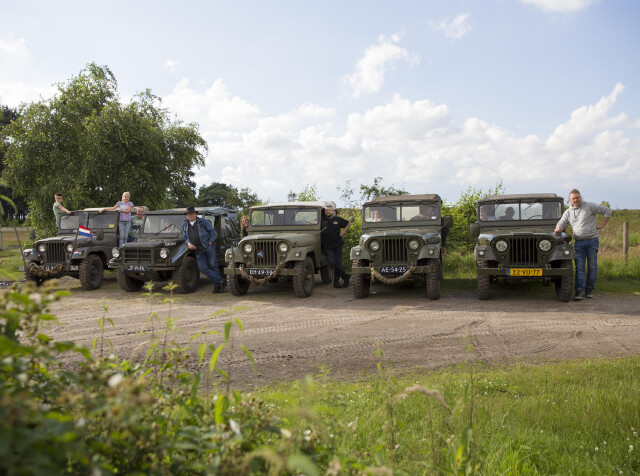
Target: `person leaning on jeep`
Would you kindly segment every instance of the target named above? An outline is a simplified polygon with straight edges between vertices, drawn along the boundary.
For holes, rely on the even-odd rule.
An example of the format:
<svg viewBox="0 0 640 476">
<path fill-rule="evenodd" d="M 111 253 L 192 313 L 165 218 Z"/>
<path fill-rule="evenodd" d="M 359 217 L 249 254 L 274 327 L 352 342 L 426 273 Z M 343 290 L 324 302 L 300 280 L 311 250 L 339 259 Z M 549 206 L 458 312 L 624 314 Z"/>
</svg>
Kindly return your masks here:
<svg viewBox="0 0 640 476">
<path fill-rule="evenodd" d="M 342 252 L 344 243 L 342 237 L 347 231 L 352 223 L 334 214 L 334 210 L 332 206 L 326 206 L 322 220 L 322 247 L 326 256 L 330 266 L 334 269 L 334 288 L 348 287 L 350 278 L 350 275 L 346 273 L 342 266 Z M 341 277 L 343 281 L 342 286 L 338 283 Z"/>
<path fill-rule="evenodd" d="M 183 235 L 190 250 L 194 251 L 199 270 L 213 281 L 214 285 L 213 293 L 218 293 L 222 292 L 226 286 L 226 281 L 221 276 L 217 263 L 216 248 L 215 243 L 217 238 L 217 234 L 210 221 L 203 218 L 197 217 L 195 207 L 191 206 L 186 208 L 186 219 L 183 223 Z"/>
<path fill-rule="evenodd" d="M 575 301 L 593 297 L 593 292 L 597 276 L 597 255 L 599 248 L 598 230 L 604 228 L 612 214 L 612 210 L 604 206 L 589 202 L 583 202 L 580 192 L 576 189 L 572 189 L 569 195 L 570 206 L 563 214 L 555 229 L 555 233 L 559 234 L 570 224 L 573 229 L 575 257 Z M 597 225 L 596 214 L 602 214 L 604 217 L 601 224 Z"/>
</svg>

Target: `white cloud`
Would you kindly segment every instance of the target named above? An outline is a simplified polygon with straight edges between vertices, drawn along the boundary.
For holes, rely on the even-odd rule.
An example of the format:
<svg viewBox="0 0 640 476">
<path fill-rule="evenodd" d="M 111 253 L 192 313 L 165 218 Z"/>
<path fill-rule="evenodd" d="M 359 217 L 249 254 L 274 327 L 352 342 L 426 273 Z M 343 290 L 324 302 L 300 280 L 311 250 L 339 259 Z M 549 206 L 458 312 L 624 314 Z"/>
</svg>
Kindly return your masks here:
<svg viewBox="0 0 640 476">
<path fill-rule="evenodd" d="M 27 49 L 25 40 L 21 38 L 15 38 L 13 34 L 9 33 L 6 37 L 0 37 L 0 53 L 4 53 L 12 55 L 17 55 L 21 56 L 27 54 Z"/>
<path fill-rule="evenodd" d="M 10 107 L 17 107 L 22 103 L 28 103 L 40 100 L 42 98 L 46 99 L 51 97 L 57 92 L 57 88 L 54 86 L 33 84 L 21 82 L 15 82 L 13 83 L 0 83 L 0 104 L 6 105 Z"/>
<path fill-rule="evenodd" d="M 379 37 L 378 44 L 368 47 L 363 56 L 356 64 L 355 71 L 344 78 L 347 85 L 351 88 L 353 96 L 357 97 L 365 93 L 371 93 L 379 91 L 384 83 L 386 74 L 388 70 L 393 70 L 395 63 L 401 59 L 412 65 L 418 64 L 419 60 L 415 54 L 409 53 L 406 49 L 401 47 L 397 44 L 400 40 L 400 34 L 395 34 L 388 38 L 383 35 Z"/>
<path fill-rule="evenodd" d="M 470 22 L 470 13 L 464 13 L 457 16 L 452 20 L 448 18 L 443 19 L 437 26 L 437 29 L 443 32 L 446 37 L 454 40 L 462 38 L 465 34 L 469 33 L 472 29 Z"/>
<path fill-rule="evenodd" d="M 574 186 L 604 194 L 606 190 L 635 190 L 640 177 L 640 139 L 632 128 L 637 126 L 637 121 L 629 121 L 625 115 L 609 116 L 612 107 L 625 88 L 619 83 L 611 93 L 593 104 L 579 108 L 547 138 L 534 135 L 522 135 L 475 117 L 456 119 L 446 104 L 436 104 L 426 100 L 412 101 L 396 94 L 388 103 L 350 114 L 343 121 L 333 109 L 307 103 L 294 110 L 275 116 L 262 116 L 258 107 L 230 94 L 219 79 L 210 89 L 200 92 L 189 89 L 185 80 L 177 86 L 174 97 L 164 99 L 183 121 L 199 121 L 210 149 L 206 165 L 195 174 L 198 185 L 219 181 L 250 188 L 264 199 L 284 200 L 288 191 L 299 191 L 307 184 L 317 184 L 323 199 L 336 200 L 336 187 L 351 179 L 356 191 L 359 184 L 371 183 L 374 176 L 383 176 L 386 184 L 403 186 L 412 193 L 436 192 L 454 201 L 469 185 L 485 190 L 502 180 L 510 193 L 527 192 L 554 192 L 562 194 Z M 610 199 L 610 194 L 599 199 Z"/>
<path fill-rule="evenodd" d="M 597 0 L 520 0 L 521 3 L 533 5 L 545 11 L 556 12 L 578 11 L 583 9 L 594 3 Z"/>
<path fill-rule="evenodd" d="M 166 69 L 171 72 L 175 72 L 176 71 L 176 67 L 179 63 L 173 60 L 169 59 L 167 59 L 164 65 L 165 69 Z"/>
</svg>

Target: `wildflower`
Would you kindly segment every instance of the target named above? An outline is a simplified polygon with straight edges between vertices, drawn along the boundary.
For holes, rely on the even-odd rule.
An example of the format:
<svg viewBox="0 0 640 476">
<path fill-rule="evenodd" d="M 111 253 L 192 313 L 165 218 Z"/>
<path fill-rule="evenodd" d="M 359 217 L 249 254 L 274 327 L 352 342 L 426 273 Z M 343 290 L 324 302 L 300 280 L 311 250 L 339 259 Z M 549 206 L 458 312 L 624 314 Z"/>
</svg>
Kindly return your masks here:
<svg viewBox="0 0 640 476">
<path fill-rule="evenodd" d="M 240 435 L 240 426 L 235 420 L 231 419 L 230 422 L 230 426 L 232 430 L 236 435 Z"/>
<path fill-rule="evenodd" d="M 629 452 L 632 452 L 634 450 L 634 446 L 633 445 L 629 445 Z"/>
<path fill-rule="evenodd" d="M 597 447 L 595 447 L 595 452 L 598 452 L 599 450 L 599 448 Z"/>
<path fill-rule="evenodd" d="M 123 379 L 123 376 L 120 374 L 113 374 L 109 379 L 107 383 L 109 387 L 113 387 L 118 386 Z"/>
<path fill-rule="evenodd" d="M 32 302 L 33 303 L 37 305 L 40 305 L 42 301 L 42 296 L 38 293 L 33 293 L 29 295 L 29 298 Z"/>
</svg>

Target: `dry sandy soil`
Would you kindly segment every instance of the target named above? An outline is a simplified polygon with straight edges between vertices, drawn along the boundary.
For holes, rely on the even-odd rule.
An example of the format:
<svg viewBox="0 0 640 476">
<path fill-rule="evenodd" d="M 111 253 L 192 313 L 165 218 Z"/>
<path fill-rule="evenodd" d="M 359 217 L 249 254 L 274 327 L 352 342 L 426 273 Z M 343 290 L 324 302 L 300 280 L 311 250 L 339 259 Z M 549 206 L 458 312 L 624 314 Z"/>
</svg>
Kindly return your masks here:
<svg viewBox="0 0 640 476">
<path fill-rule="evenodd" d="M 188 343 L 192 335 L 204 331 L 222 331 L 225 321 L 238 317 L 244 325 L 244 332 L 236 335 L 236 350 L 231 369 L 235 387 L 247 389 L 274 381 L 294 380 L 317 372 L 323 364 L 334 378 L 353 380 L 376 372 L 376 348 L 384 349 L 384 358 L 392 368 L 404 372 L 431 369 L 457 364 L 470 357 L 465 349 L 471 342 L 475 349 L 474 358 L 490 364 L 517 362 L 533 363 L 542 361 L 588 357 L 610 357 L 640 353 L 640 296 L 599 295 L 581 302 L 559 303 L 553 289 L 540 286 L 493 288 L 493 298 L 488 301 L 478 301 L 474 290 L 451 289 L 445 280 L 441 300 L 429 301 L 420 288 L 376 286 L 368 299 L 355 300 L 351 289 L 335 289 L 317 282 L 313 295 L 306 299 L 295 298 L 288 283 L 273 283 L 249 290 L 247 295 L 237 298 L 229 293 L 211 294 L 212 284 L 204 277 L 197 293 L 181 296 L 170 313 L 178 319 L 178 330 L 170 335 L 171 340 L 193 347 L 190 365 L 195 369 L 197 364 L 196 349 L 199 343 L 220 344 L 221 337 L 211 334 Z M 73 340 L 89 347 L 99 334 L 98 319 L 105 314 L 103 308 L 108 305 L 107 317 L 113 319 L 115 327 L 107 326 L 105 336 L 113 343 L 114 353 L 121 357 L 142 359 L 148 347 L 149 312 L 156 311 L 162 320 L 167 314 L 167 307 L 160 303 L 167 293 L 156 299 L 151 307 L 142 293 L 126 293 L 119 288 L 113 275 L 109 272 L 101 289 L 91 292 L 83 291 L 78 280 L 64 277 L 59 286 L 71 289 L 72 295 L 53 305 L 52 310 L 63 325 L 50 328 L 50 335 L 59 340 Z M 239 347 L 241 343 L 251 350 L 257 366 L 255 374 Z M 220 363 L 225 370 L 229 363 L 226 356 Z"/>
</svg>

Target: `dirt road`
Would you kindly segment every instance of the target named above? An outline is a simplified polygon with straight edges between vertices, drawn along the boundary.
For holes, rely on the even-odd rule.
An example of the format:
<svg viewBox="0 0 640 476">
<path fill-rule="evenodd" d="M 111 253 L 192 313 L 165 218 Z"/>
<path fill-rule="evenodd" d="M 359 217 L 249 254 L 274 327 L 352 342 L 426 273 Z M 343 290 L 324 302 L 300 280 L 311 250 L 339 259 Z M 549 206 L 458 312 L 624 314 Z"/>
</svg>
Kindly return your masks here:
<svg viewBox="0 0 640 476">
<path fill-rule="evenodd" d="M 494 288 L 494 298 L 488 301 L 478 301 L 474 290 L 449 289 L 445 280 L 441 300 L 429 302 L 420 288 L 376 286 L 368 299 L 356 300 L 350 289 L 337 289 L 317 283 L 312 296 L 306 299 L 296 298 L 287 283 L 274 283 L 258 288 L 251 288 L 247 295 L 237 298 L 228 293 L 213 295 L 209 281 L 204 279 L 197 293 L 182 296 L 170 313 L 178 319 L 179 330 L 169 338 L 194 348 L 190 364 L 196 366 L 195 350 L 200 342 L 219 344 L 222 338 L 211 334 L 188 343 L 191 336 L 202 331 L 222 331 L 225 320 L 238 317 L 244 325 L 244 332 L 238 336 L 232 372 L 235 386 L 246 389 L 276 380 L 291 380 L 317 373 L 320 366 L 325 365 L 335 379 L 354 379 L 376 372 L 376 348 L 384 349 L 384 358 L 393 368 L 404 371 L 436 368 L 456 364 L 468 358 L 464 348 L 470 343 L 474 344 L 476 358 L 488 363 L 528 362 L 585 357 L 610 357 L 640 353 L 640 296 L 619 297 L 602 295 L 581 302 L 559 303 L 551 287 Z M 168 308 L 160 303 L 166 292 L 151 305 L 140 293 L 126 293 L 119 288 L 113 276 L 107 276 L 101 289 L 91 292 L 83 291 L 76 279 L 64 278 L 59 284 L 72 290 L 72 296 L 55 304 L 52 310 L 64 325 L 53 327 L 49 334 L 60 340 L 70 339 L 89 347 L 99 334 L 98 321 L 106 304 L 116 327 L 106 327 L 105 337 L 111 340 L 116 354 L 124 358 L 145 356 L 149 335 L 140 333 L 150 328 L 149 315 L 153 309 L 163 320 Z M 243 343 L 253 354 L 258 369 L 255 375 L 238 345 Z M 224 369 L 229 364 L 226 357 L 221 361 Z"/>
</svg>

